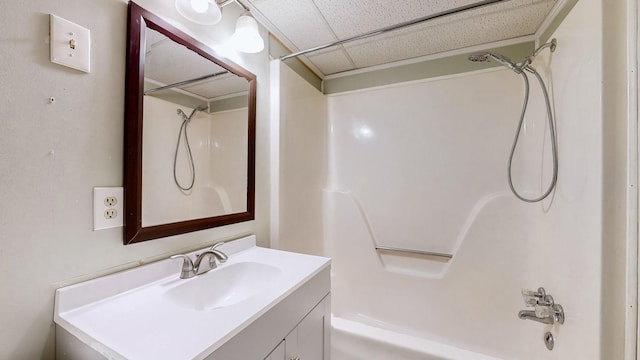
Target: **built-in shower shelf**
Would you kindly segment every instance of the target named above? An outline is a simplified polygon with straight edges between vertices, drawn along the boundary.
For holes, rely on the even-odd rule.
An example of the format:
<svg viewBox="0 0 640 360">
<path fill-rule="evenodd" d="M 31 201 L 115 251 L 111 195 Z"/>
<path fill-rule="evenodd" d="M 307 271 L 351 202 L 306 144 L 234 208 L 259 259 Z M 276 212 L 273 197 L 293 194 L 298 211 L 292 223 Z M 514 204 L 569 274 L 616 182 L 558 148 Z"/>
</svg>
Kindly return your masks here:
<svg viewBox="0 0 640 360">
<path fill-rule="evenodd" d="M 452 259 L 453 255 L 451 254 L 442 253 L 425 251 L 419 250 L 399 248 L 382 246 L 377 246 L 374 248 L 378 251 L 382 251 L 399 252 L 416 254 L 435 257 L 446 259 L 445 261 L 448 261 Z"/>
</svg>

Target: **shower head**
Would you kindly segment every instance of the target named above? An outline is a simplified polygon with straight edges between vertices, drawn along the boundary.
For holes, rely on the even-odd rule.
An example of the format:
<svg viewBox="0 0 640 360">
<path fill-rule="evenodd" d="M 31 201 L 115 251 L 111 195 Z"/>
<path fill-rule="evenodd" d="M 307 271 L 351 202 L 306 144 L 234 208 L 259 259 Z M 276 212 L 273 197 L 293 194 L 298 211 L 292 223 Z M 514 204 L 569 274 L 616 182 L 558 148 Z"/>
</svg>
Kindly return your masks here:
<svg viewBox="0 0 640 360">
<path fill-rule="evenodd" d="M 177 109 L 176 114 L 182 117 L 183 121 L 187 121 L 191 120 L 191 119 L 197 111 L 207 112 L 208 108 L 206 105 L 201 105 L 195 108 L 194 108 L 190 115 L 188 116 L 184 113 L 182 109 Z"/>
<path fill-rule="evenodd" d="M 478 54 L 473 54 L 469 55 L 468 59 L 473 62 L 488 62 L 489 60 L 488 58 L 489 54 L 490 53 L 482 53 Z"/>
<path fill-rule="evenodd" d="M 478 62 L 488 62 L 489 60 L 493 60 L 510 69 L 520 74 L 521 69 L 509 58 L 500 54 L 489 52 L 484 53 L 473 54 L 468 57 L 469 61 Z"/>
</svg>

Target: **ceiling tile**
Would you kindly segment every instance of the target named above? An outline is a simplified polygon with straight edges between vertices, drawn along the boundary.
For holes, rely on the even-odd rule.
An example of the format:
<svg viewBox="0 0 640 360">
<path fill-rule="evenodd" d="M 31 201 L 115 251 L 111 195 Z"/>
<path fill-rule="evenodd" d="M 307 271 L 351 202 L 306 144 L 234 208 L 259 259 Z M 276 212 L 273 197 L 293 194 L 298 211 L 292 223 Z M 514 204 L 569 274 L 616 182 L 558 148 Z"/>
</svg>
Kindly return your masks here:
<svg viewBox="0 0 640 360">
<path fill-rule="evenodd" d="M 146 53 L 144 72 L 145 79 L 153 81 L 158 86 L 174 84 L 180 82 L 199 78 L 204 76 L 226 72 L 226 70 L 218 65 L 183 46 L 167 38 L 154 30 L 147 29 L 148 39 Z M 246 90 L 248 87 L 246 79 L 230 74 L 224 74 L 180 88 L 195 95 L 207 98 L 215 97 Z"/>
<path fill-rule="evenodd" d="M 312 54 L 307 59 L 312 63 L 326 75 L 352 70 L 356 68 L 353 62 L 342 47 L 337 47 L 330 51 L 319 52 Z"/>
<path fill-rule="evenodd" d="M 259 14 L 269 20 L 276 28 L 270 30 L 280 37 L 284 36 L 284 38 L 279 39 L 295 51 L 310 48 L 322 44 L 334 42 L 337 39 L 322 17 L 315 5 L 311 0 L 255 0 L 250 3 L 261 13 Z"/>
<path fill-rule="evenodd" d="M 385 1 L 353 0 L 349 1 L 337 0 L 313 0 L 339 39 L 343 39 L 385 27 L 408 21 L 453 8 L 477 2 L 477 0 L 430 0 L 408 1 Z"/>
<path fill-rule="evenodd" d="M 193 93 L 210 100 L 214 100 L 218 98 L 234 95 L 247 94 L 249 89 L 248 83 L 246 79 L 232 74 L 228 74 L 213 79 L 213 80 L 183 87 L 180 89 Z"/>
<path fill-rule="evenodd" d="M 164 84 L 170 84 L 195 78 L 223 71 L 224 69 L 207 59 L 179 44 L 172 41 L 165 37 L 164 40 L 157 41 L 146 51 L 145 66 L 145 77 L 155 80 Z"/>
<path fill-rule="evenodd" d="M 399 30 L 375 37 L 350 43 L 344 46 L 358 68 L 367 67 L 402 60 L 503 40 L 525 36 L 534 33 L 552 6 L 553 2 L 538 2 L 530 6 L 522 6 L 503 11 L 495 11 L 482 16 L 466 17 L 451 21 L 440 20 L 436 22 L 431 22 Z"/>
</svg>

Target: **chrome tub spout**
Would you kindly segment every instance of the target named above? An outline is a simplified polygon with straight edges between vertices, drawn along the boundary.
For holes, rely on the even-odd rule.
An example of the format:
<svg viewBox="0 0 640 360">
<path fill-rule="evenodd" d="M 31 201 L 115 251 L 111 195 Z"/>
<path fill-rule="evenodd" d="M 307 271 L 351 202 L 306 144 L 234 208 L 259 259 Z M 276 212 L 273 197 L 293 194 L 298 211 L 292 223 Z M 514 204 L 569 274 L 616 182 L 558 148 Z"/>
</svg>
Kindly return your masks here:
<svg viewBox="0 0 640 360">
<path fill-rule="evenodd" d="M 527 320 L 531 320 L 545 324 L 549 324 L 550 325 L 554 323 L 554 318 L 552 317 L 539 317 L 537 316 L 535 311 L 533 310 L 523 310 L 518 313 L 518 317 L 521 319 Z"/>
</svg>

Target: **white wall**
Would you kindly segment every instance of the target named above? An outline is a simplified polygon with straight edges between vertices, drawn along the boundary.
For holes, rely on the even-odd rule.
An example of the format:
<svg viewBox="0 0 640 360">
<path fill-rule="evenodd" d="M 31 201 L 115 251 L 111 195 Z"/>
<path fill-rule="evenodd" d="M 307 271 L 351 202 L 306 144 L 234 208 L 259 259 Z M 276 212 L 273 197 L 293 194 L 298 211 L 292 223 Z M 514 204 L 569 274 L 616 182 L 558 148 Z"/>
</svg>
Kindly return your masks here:
<svg viewBox="0 0 640 360">
<path fill-rule="evenodd" d="M 258 76 L 256 217 L 255 221 L 127 246 L 122 246 L 122 228 L 92 232 L 92 187 L 97 186 L 122 186 L 123 124 L 127 2 L 122 0 L 39 0 L 35 1 L 0 1 L 0 21 L 2 32 L 0 43 L 0 95 L 3 99 L 0 120 L 0 178 L 1 197 L 0 214 L 0 273 L 2 277 L 0 284 L 0 359 L 52 359 L 54 355 L 53 298 L 55 288 L 104 272 L 112 271 L 220 240 L 254 232 L 263 246 L 269 243 L 269 126 L 269 72 L 267 52 L 245 56 L 229 53 L 230 57 Z M 87 74 L 50 63 L 48 37 L 50 12 L 91 29 L 91 73 Z M 192 25 L 184 29 L 211 46 L 218 47 L 231 33 L 240 8 L 231 5 L 224 8 L 225 20 L 215 27 Z M 171 0 L 139 0 L 139 4 L 177 23 L 181 21 Z M 49 96 L 56 99 L 53 104 L 46 103 Z"/>
</svg>

